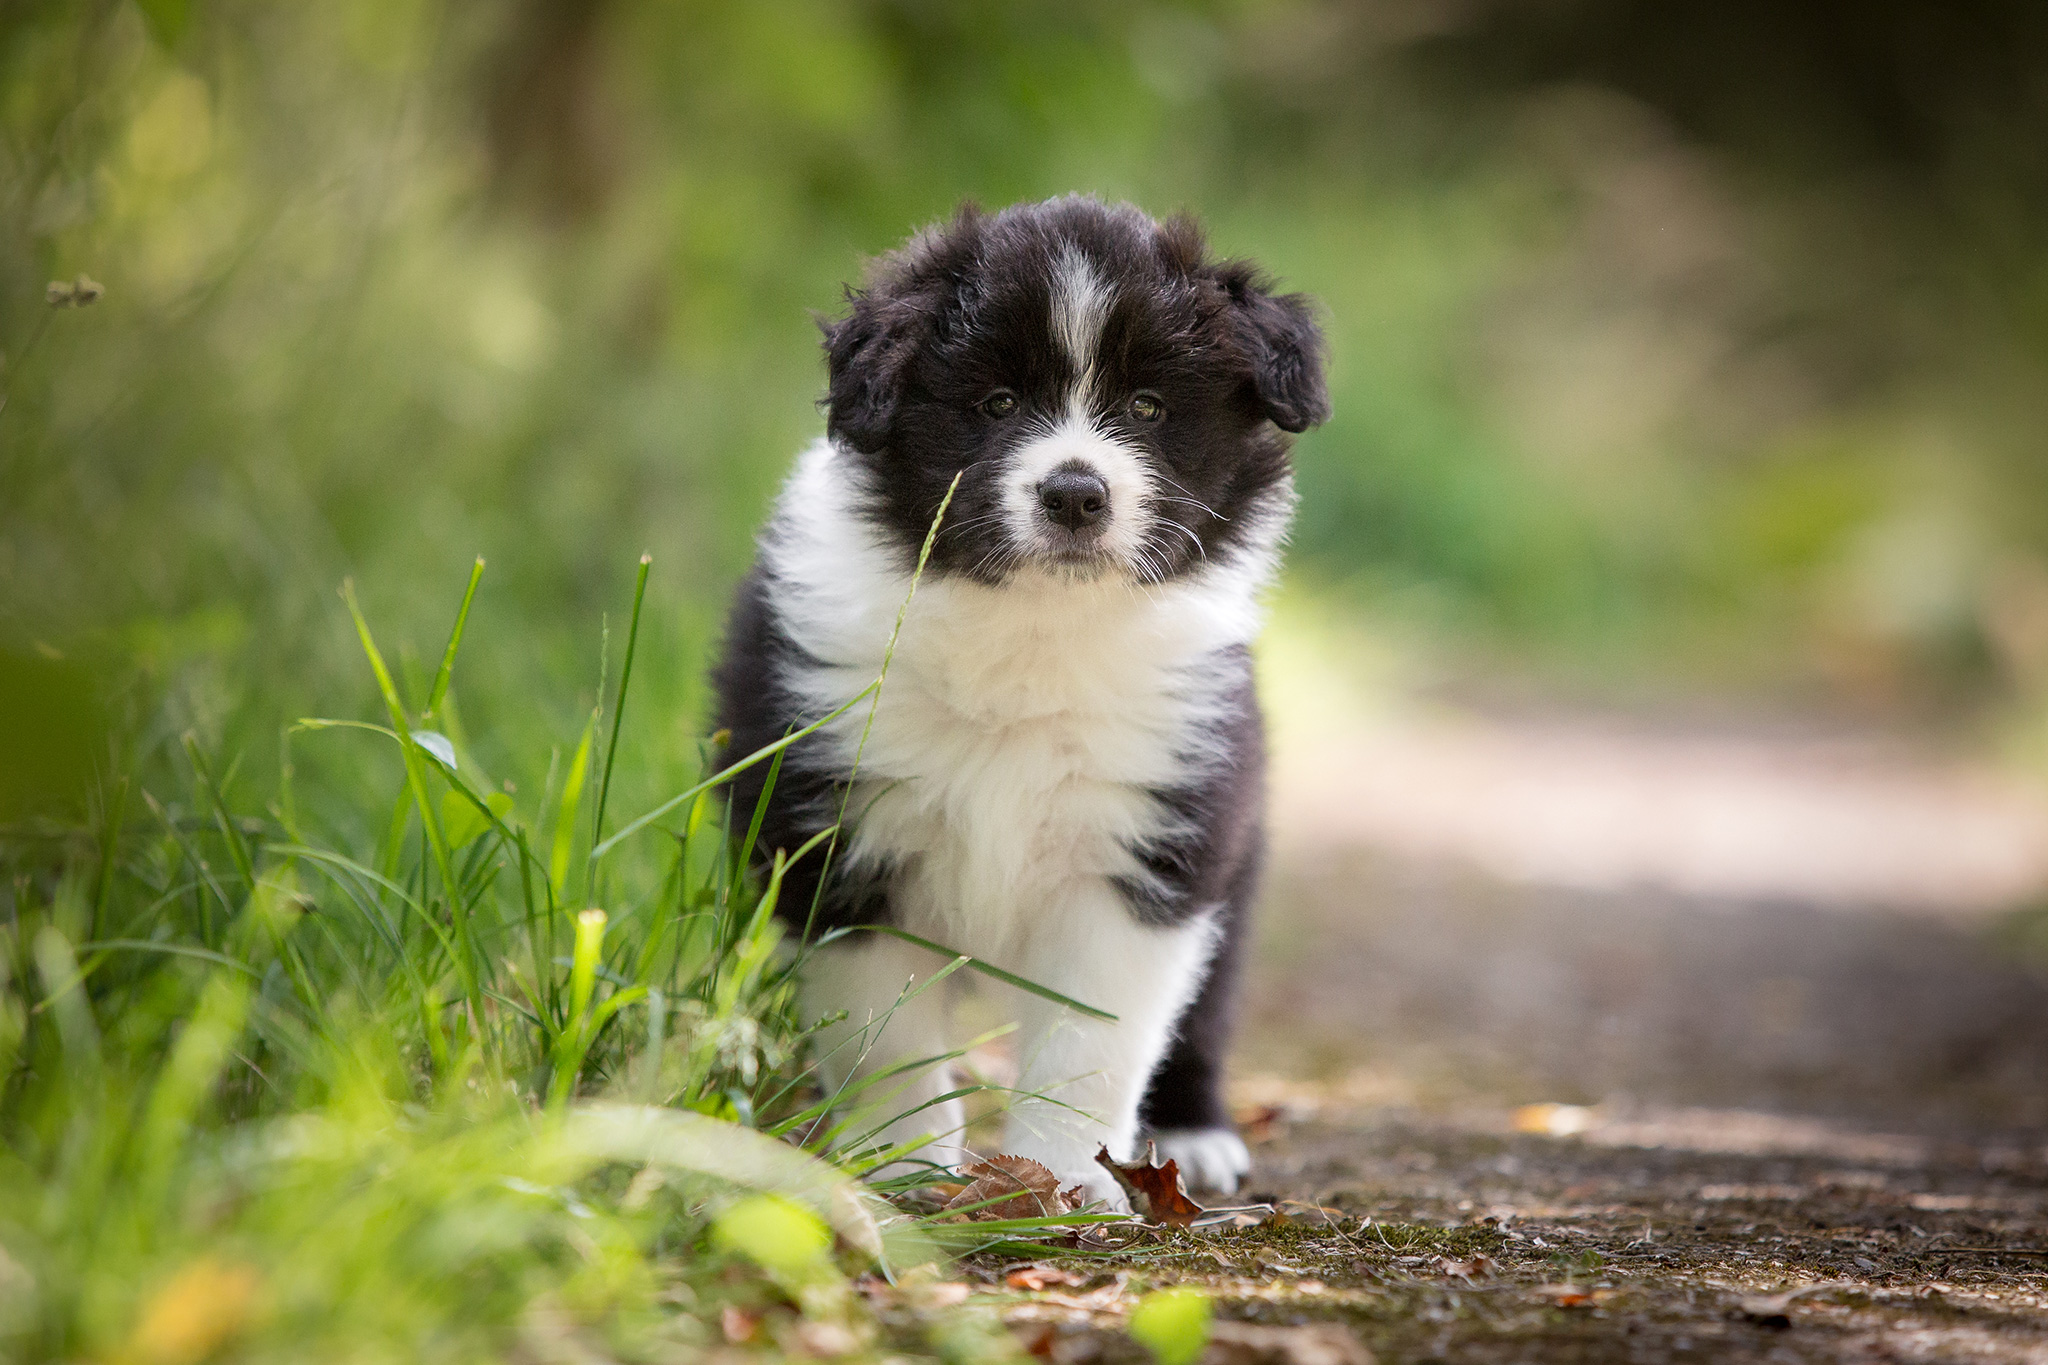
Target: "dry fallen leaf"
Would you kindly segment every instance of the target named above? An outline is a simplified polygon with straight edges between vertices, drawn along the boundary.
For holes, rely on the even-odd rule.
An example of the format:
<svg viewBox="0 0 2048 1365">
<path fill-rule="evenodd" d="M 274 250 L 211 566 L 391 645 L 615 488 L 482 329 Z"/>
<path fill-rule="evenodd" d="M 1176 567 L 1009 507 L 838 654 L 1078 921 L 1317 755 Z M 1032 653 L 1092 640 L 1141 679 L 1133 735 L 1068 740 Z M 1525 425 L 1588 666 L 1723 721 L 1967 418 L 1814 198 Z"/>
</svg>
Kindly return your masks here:
<svg viewBox="0 0 2048 1365">
<path fill-rule="evenodd" d="M 1579 1286 L 1560 1284 L 1548 1284 L 1536 1288 L 1533 1292 L 1561 1308 L 1589 1308 L 1596 1307 L 1616 1297 L 1619 1291 L 1611 1289 L 1589 1289 Z"/>
<path fill-rule="evenodd" d="M 1304 1273 L 1303 1269 L 1288 1262 L 1280 1255 L 1269 1248 L 1261 1247 L 1253 1252 L 1253 1263 L 1265 1271 L 1296 1275 Z"/>
<path fill-rule="evenodd" d="M 1584 1106 L 1558 1103 L 1540 1103 L 1520 1106 L 1512 1114 L 1512 1126 L 1516 1132 L 1557 1137 L 1568 1137 L 1582 1134 L 1594 1127 L 1597 1117 L 1595 1110 Z"/>
<path fill-rule="evenodd" d="M 1843 1290 L 1854 1290 L 1860 1287 L 1850 1280 L 1812 1283 L 1771 1295 L 1751 1295 L 1740 1298 L 1737 1303 L 1738 1314 L 1746 1320 L 1763 1326 L 1782 1329 L 1794 1325 L 1788 1310 L 1795 1304 L 1806 1297 Z"/>
<path fill-rule="evenodd" d="M 1054 1217 L 1072 1212 L 1081 1196 L 1079 1187 L 1062 1192 L 1053 1173 L 1035 1160 L 1015 1155 L 998 1155 L 962 1169 L 971 1181 L 945 1204 L 944 1211 L 964 1213 L 967 1218 L 977 1221 Z"/>
<path fill-rule="evenodd" d="M 1565 1285 L 1542 1285 L 1534 1291 L 1537 1295 L 1548 1299 L 1555 1307 L 1567 1308 L 1589 1306 L 1593 1300 L 1590 1292 L 1575 1286 Z"/>
<path fill-rule="evenodd" d="M 1374 1357 L 1345 1325 L 1330 1323 L 1285 1327 L 1221 1320 L 1211 1324 L 1209 1346 L 1203 1358 L 1203 1365 L 1373 1365 Z"/>
<path fill-rule="evenodd" d="M 1010 1324 L 1019 1344 L 1028 1355 L 1039 1359 L 1050 1360 L 1054 1359 L 1059 1333 L 1059 1327 L 1051 1321 L 1035 1320 Z"/>
<path fill-rule="evenodd" d="M 186 1265 L 148 1300 L 130 1341 L 129 1352 L 135 1359 L 157 1365 L 187 1365 L 210 1355 L 241 1331 L 250 1316 L 258 1285 L 258 1274 L 253 1267 L 205 1258 Z"/>
<path fill-rule="evenodd" d="M 1458 1260 L 1445 1258 L 1439 1264 L 1445 1274 L 1469 1280 L 1476 1280 L 1489 1277 L 1498 1271 L 1498 1263 L 1482 1253 L 1476 1253 L 1468 1259 Z"/>
<path fill-rule="evenodd" d="M 1034 1292 L 1043 1291 L 1056 1286 L 1077 1287 L 1085 1283 L 1083 1278 L 1054 1266 L 1038 1263 L 1033 1263 L 1009 1271 L 1005 1276 L 1005 1285 L 1012 1289 Z"/>
<path fill-rule="evenodd" d="M 860 1349 L 860 1340 L 847 1326 L 827 1320 L 808 1320 L 798 1324 L 793 1333 L 795 1343 L 803 1353 L 814 1357 L 829 1358 L 846 1355 Z"/>
<path fill-rule="evenodd" d="M 721 1331 L 727 1343 L 734 1345 L 744 1344 L 754 1339 L 759 1327 L 760 1320 L 758 1316 L 747 1312 L 729 1303 L 721 1311 Z"/>
<path fill-rule="evenodd" d="M 1088 1224 L 1080 1227 L 1070 1234 L 1070 1241 L 1077 1250 L 1095 1253 L 1115 1252 L 1126 1248 L 1145 1235 L 1142 1230 L 1134 1229 L 1128 1225 L 1107 1224 Z"/>
<path fill-rule="evenodd" d="M 953 1307 L 965 1302 L 973 1290 L 968 1283 L 953 1281 L 936 1281 L 922 1284 L 907 1284 L 905 1297 L 911 1306 L 921 1311 L 930 1312 Z"/>
<path fill-rule="evenodd" d="M 854 1282 L 854 1289 L 876 1310 L 906 1307 L 919 1312 L 933 1312 L 966 1302 L 972 1292 L 972 1286 L 966 1283 L 939 1279 L 937 1270 L 930 1265 L 910 1268 L 893 1284 L 874 1273 L 864 1274 Z"/>
<path fill-rule="evenodd" d="M 1187 1228 L 1204 1210 L 1187 1196 L 1182 1185 L 1176 1161 L 1170 1158 L 1162 1165 L 1156 1164 L 1156 1149 L 1148 1141 L 1144 1161 L 1123 1165 L 1114 1161 L 1105 1146 L 1098 1150 L 1096 1161 L 1111 1173 L 1130 1200 L 1134 1212 L 1149 1222 Z"/>
<path fill-rule="evenodd" d="M 1080 1293 L 1064 1293 L 1049 1291 L 1032 1303 L 1090 1313 L 1118 1310 L 1126 1307 L 1127 1275 L 1119 1274 L 1111 1282 Z"/>
</svg>

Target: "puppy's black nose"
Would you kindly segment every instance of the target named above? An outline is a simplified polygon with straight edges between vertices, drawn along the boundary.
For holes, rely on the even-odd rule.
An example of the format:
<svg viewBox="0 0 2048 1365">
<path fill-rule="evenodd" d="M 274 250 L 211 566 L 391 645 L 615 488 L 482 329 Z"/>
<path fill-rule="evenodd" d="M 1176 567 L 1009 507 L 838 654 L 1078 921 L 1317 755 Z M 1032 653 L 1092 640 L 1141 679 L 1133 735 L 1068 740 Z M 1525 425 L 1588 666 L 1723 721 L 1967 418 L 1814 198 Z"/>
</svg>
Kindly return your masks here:
<svg viewBox="0 0 2048 1365">
<path fill-rule="evenodd" d="M 1109 488 L 1104 479 L 1093 471 L 1069 466 L 1055 471 L 1038 485 L 1038 496 L 1046 515 L 1055 523 L 1075 532 L 1097 525 L 1109 514 Z"/>
</svg>

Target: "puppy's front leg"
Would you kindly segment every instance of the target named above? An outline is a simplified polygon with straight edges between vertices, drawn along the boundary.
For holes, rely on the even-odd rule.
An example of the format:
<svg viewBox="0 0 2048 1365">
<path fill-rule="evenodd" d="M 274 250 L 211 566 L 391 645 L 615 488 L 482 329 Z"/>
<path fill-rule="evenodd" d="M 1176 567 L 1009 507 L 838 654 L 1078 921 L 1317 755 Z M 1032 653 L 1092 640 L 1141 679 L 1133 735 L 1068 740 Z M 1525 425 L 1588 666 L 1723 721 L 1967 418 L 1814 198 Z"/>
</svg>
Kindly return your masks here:
<svg viewBox="0 0 2048 1365">
<path fill-rule="evenodd" d="M 1017 968 L 1020 975 L 1080 1002 L 1116 1015 L 1114 1022 L 1097 1019 L 1035 996 L 1023 996 L 1019 1011 L 1020 1094 L 1008 1116 L 1004 1150 L 1039 1159 L 1066 1184 L 1081 1183 L 1091 1196 L 1124 1208 L 1122 1192 L 1094 1158 L 1101 1146 L 1120 1162 L 1135 1157 L 1140 1105 L 1148 1080 L 1169 1047 L 1176 1023 L 1199 985 L 1215 938 L 1210 914 L 1170 928 L 1138 924 L 1113 889 L 1099 884 L 1041 923 Z"/>
</svg>

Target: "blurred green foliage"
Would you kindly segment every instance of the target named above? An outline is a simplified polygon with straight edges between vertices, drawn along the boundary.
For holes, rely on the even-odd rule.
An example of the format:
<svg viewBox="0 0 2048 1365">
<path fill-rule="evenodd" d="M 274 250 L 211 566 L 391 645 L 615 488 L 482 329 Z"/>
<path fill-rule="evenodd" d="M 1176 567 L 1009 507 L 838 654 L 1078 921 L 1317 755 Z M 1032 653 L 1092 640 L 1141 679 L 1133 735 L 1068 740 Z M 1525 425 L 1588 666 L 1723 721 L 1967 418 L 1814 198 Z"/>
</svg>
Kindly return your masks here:
<svg viewBox="0 0 2048 1365">
<path fill-rule="evenodd" d="M 2028 161 L 1986 154 L 2011 130 L 2029 95 L 1965 78 L 2039 48 L 2032 27 L 1919 46 L 1901 5 L 1780 21 L 1767 6 L 1436 6 L 1264 0 L 1086 5 L 595 0 L 351 0 L 285 7 L 244 0 L 22 0 L 0 18 L 0 648 L 79 662 L 146 755 L 183 730 L 266 753 L 282 717 L 367 703 L 334 587 L 351 573 L 413 676 L 430 665 L 444 584 L 479 552 L 492 562 L 477 627 L 503 646 L 464 693 L 485 762 L 525 782 L 509 756 L 572 745 L 600 673 L 598 621 L 645 548 L 655 559 L 639 684 L 654 716 L 629 764 L 653 796 L 689 770 L 706 647 L 773 487 L 820 419 L 813 310 L 831 311 L 862 260 L 954 206 L 1082 190 L 1202 215 L 1222 249 L 1254 255 L 1327 306 L 1337 419 L 1302 443 L 1297 574 L 1335 588 L 1329 600 L 1540 667 L 1719 684 L 1817 685 L 1881 701 L 2048 678 L 2048 504 L 2037 468 L 2042 261 Z M 1779 35 L 1767 84 L 1744 72 L 1743 24 Z M 52 306 L 45 286 L 88 277 L 106 291 L 90 305 Z M 1870 93 L 1921 92 L 1903 115 Z"/>
<path fill-rule="evenodd" d="M 725 1220 L 726 1242 L 775 1273 L 750 1279 L 709 1255 L 719 1210 L 610 1168 L 647 1150 L 563 1153 L 536 1117 L 600 1093 L 644 1096 L 775 1130 L 799 1044 L 760 891 L 732 872 L 715 797 L 690 802 L 596 875 L 604 800 L 618 828 L 696 778 L 703 670 L 728 588 L 792 453 L 820 428 L 813 310 L 831 311 L 862 259 L 953 208 L 1079 190 L 1202 215 L 1223 250 L 1253 255 L 1326 305 L 1337 419 L 1303 441 L 1296 573 L 1314 601 L 1512 666 L 1686 687 L 1799 686 L 1878 704 L 2048 695 L 2048 212 L 2048 22 L 2016 3 L 1523 2 L 823 0 L 17 0 L 0 8 L 0 1068 L 0 1333 L 24 1358 L 195 1361 L 240 1339 L 253 1357 L 392 1353 L 662 1356 L 711 1346 L 721 1303 L 753 1303 L 775 1332 L 872 1333 L 805 1217 L 765 1204 Z M 437 687 L 450 588 L 487 557 L 458 687 Z M 624 728 L 616 725 L 636 555 L 653 554 Z M 338 586 L 351 579 L 396 675 L 374 685 Z M 1199 1339 L 1201 1306 L 1156 1301 L 1161 1358 Z M 442 747 L 351 732 L 372 717 Z"/>
</svg>

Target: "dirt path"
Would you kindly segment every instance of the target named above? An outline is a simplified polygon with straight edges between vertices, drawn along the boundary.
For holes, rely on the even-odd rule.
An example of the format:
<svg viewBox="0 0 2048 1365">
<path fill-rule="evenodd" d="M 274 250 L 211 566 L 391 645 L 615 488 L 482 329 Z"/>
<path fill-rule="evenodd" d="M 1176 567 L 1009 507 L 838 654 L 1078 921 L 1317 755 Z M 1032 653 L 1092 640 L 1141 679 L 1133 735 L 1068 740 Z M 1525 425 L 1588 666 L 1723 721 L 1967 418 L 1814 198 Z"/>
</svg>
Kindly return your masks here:
<svg viewBox="0 0 2048 1365">
<path fill-rule="evenodd" d="M 1877 1135 L 1861 1129 L 1724 1112 L 1644 1110 L 1627 1119 L 1595 1117 L 1586 1133 L 1565 1137 L 1515 1131 L 1513 1112 L 1481 1108 L 1450 1114 L 1315 1103 L 1311 1087 L 1296 1096 L 1305 1116 L 1282 1123 L 1258 1154 L 1262 1190 L 1299 1217 L 1344 1216 L 1333 1226 L 1300 1228 L 1283 1259 L 1326 1287 L 1285 1300 L 1246 1300 L 1255 1318 L 1320 1314 L 1326 1301 L 1387 1361 L 2040 1361 L 2048 1358 L 2048 1264 L 2040 1253 L 2048 1220 L 2048 1163 L 2041 1149 Z M 1415 1227 L 1446 1230 L 1441 1241 L 1416 1243 Z"/>
<path fill-rule="evenodd" d="M 1215 1235 L 1182 1264 L 1224 1297 L 1226 1315 L 1271 1322 L 1341 1318 L 1385 1361 L 2048 1361 L 2048 989 L 2042 916 L 2008 908 L 2040 893 L 2048 835 L 2038 795 L 2004 778 L 1884 742 L 1673 738 L 1488 721 L 1394 732 L 1281 753 L 1279 807 L 1300 817 L 1281 849 L 1249 999 L 1239 1098 L 1260 1119 L 1254 1190 L 1304 1222 Z"/>
<path fill-rule="evenodd" d="M 1175 1234 L 1121 1263 L 1066 1262 L 1076 1284 L 1017 1294 L 999 1263 L 979 1267 L 983 1292 L 1039 1356 L 1057 1362 L 1148 1360 L 1123 1330 L 1138 1292 L 1183 1280 L 1203 1285 L 1225 1319 L 1277 1326 L 1341 1322 L 1385 1365 L 1427 1362 L 2048 1362 L 2048 914 L 2021 910 L 2048 879 L 2048 803 L 2013 779 L 1891 740 L 1702 737 L 1441 716 L 1350 733 L 1282 724 L 1276 774 L 1280 840 L 1247 997 L 1236 1095 L 1254 1140 L 1253 1194 L 1287 1215 L 1277 1223 Z M 1304 1335 L 1293 1355 L 1212 1349 L 1211 1365 L 1345 1365 Z"/>
<path fill-rule="evenodd" d="M 1356 1103 L 1356 1085 L 1319 1086 L 1252 1078 L 1248 1086 L 1270 1105 L 1256 1146 L 1259 1190 L 1284 1216 L 1254 1226 L 1166 1234 L 1128 1261 L 1061 1261 L 1075 1281 L 1045 1294 L 1002 1294 L 1007 1267 L 993 1261 L 977 1268 L 1013 1330 L 1041 1357 L 1066 1364 L 1147 1360 L 1123 1332 L 1138 1290 L 1195 1283 L 1215 1297 L 1219 1318 L 1275 1328 L 1340 1323 L 1381 1362 L 2037 1362 L 2048 1360 L 2048 1152 L 2040 1147 L 1919 1137 L 1781 1116 L 1643 1107 L 1631 1114 L 1467 1106 L 1449 1112 Z M 1212 1354 L 1218 1365 L 1340 1365 L 1306 1337 L 1288 1354 Z M 1537 1127 L 1581 1130 L 1566 1136 L 1517 1129 Z"/>
</svg>

